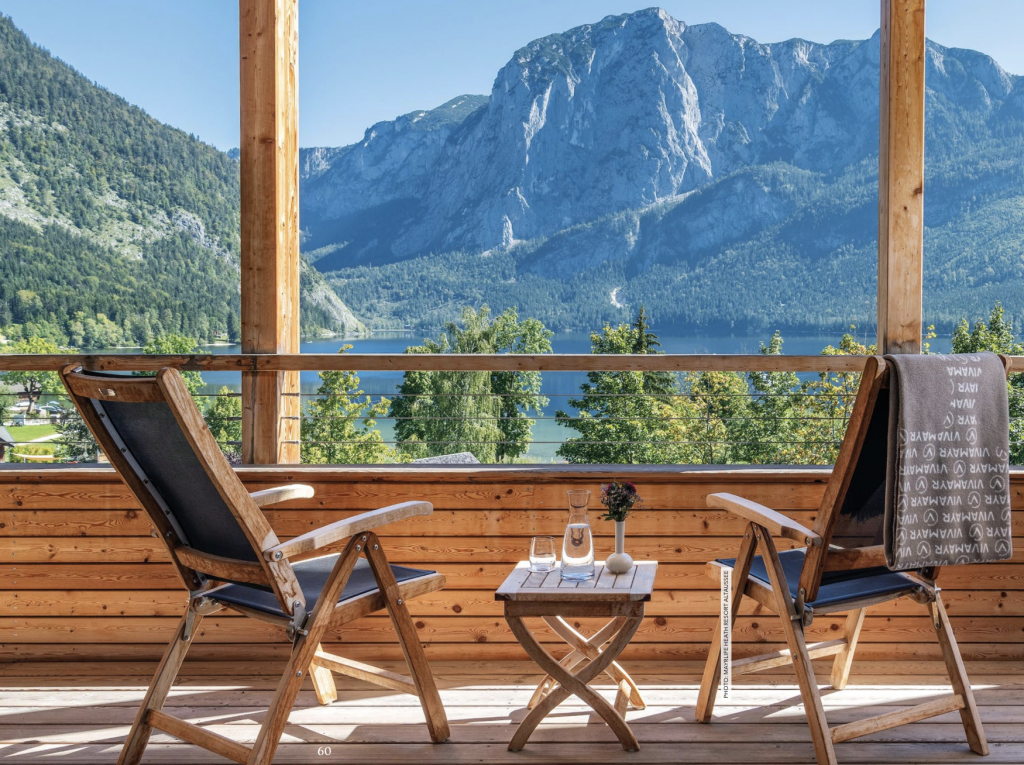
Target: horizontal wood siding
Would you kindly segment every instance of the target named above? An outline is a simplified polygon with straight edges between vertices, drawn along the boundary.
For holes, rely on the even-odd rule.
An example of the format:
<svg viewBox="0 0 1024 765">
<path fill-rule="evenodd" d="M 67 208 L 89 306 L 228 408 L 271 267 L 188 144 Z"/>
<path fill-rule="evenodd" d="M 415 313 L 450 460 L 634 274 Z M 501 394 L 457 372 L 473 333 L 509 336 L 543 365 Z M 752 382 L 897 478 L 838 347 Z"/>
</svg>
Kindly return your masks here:
<svg viewBox="0 0 1024 765">
<path fill-rule="evenodd" d="M 151 536 L 149 522 L 112 471 L 100 468 L 0 470 L 0 660 L 81 658 L 91 660 L 156 659 L 172 632 L 186 600 L 159 541 Z M 239 471 L 251 491 L 298 481 L 314 485 L 317 495 L 265 511 L 283 539 L 349 515 L 404 500 L 432 501 L 435 514 L 382 528 L 381 537 L 392 562 L 437 569 L 447 575 L 448 588 L 409 603 L 429 656 L 438 659 L 524 659 L 492 595 L 515 562 L 526 557 L 530 535 L 562 535 L 566 518 L 565 490 L 586 487 L 596 492 L 608 473 L 602 468 L 518 468 L 365 468 L 244 468 Z M 718 607 L 718 591 L 703 572 L 708 559 L 734 556 L 743 524 L 704 504 L 707 494 L 728 489 L 811 524 L 829 471 L 624 468 L 614 474 L 637 482 L 646 504 L 627 522 L 627 549 L 636 559 L 656 559 L 661 563 L 648 616 L 625 655 L 627 659 L 700 660 L 711 636 Z M 1008 563 L 943 569 L 939 580 L 965 658 L 972 660 L 1024 659 L 1024 472 L 1016 471 L 1012 479 L 1015 555 Z M 924 608 L 908 601 L 870 608 L 857 654 L 864 659 L 936 659 L 941 658 Z M 240 617 L 217 615 L 205 619 L 192 654 L 197 658 L 230 659 L 281 656 L 289 650 L 280 629 Z M 401 655 L 386 615 L 369 617 L 345 626 L 328 649 L 356 659 L 398 659 Z M 748 602 L 741 609 L 734 636 L 736 655 L 748 655 L 783 642 L 777 618 Z M 809 630 L 814 639 L 829 639 L 842 633 L 844 615 L 819 616 Z M 612 524 L 601 520 L 591 513 L 599 558 L 612 551 Z M 543 633 L 552 644 L 560 643 L 552 633 Z"/>
</svg>

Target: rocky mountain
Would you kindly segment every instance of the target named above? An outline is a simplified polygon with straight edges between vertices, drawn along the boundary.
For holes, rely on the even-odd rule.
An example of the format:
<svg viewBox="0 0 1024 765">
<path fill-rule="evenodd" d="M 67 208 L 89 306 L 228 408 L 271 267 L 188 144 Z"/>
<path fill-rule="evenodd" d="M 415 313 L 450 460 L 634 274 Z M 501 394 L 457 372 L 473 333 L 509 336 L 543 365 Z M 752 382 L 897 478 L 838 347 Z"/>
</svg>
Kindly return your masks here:
<svg viewBox="0 0 1024 765">
<path fill-rule="evenodd" d="M 380 323 L 434 324 L 454 315 L 463 304 L 513 305 L 555 327 L 587 329 L 622 318 L 639 303 L 647 304 L 658 326 L 836 327 L 873 322 L 876 269 L 879 40 L 763 44 L 714 24 L 686 25 L 658 9 L 647 9 L 545 37 L 519 50 L 497 75 L 490 96 L 461 96 L 433 110 L 417 112 L 370 127 L 358 145 L 305 150 L 302 160 L 302 221 L 308 258 L 356 313 Z M 950 321 L 1002 299 L 1012 315 L 1024 315 L 1024 78 L 1010 75 L 985 54 L 927 43 L 926 313 L 932 321 Z"/>
<path fill-rule="evenodd" d="M 181 332 L 203 340 L 238 335 L 239 180 L 237 163 L 225 154 L 183 132 L 163 124 L 88 79 L 29 40 L 8 18 L 0 15 L 0 335 L 39 334 L 82 347 L 141 344 L 159 332 Z M 357 330 L 363 327 L 314 269 L 304 276 L 303 326 L 308 334 Z"/>
</svg>

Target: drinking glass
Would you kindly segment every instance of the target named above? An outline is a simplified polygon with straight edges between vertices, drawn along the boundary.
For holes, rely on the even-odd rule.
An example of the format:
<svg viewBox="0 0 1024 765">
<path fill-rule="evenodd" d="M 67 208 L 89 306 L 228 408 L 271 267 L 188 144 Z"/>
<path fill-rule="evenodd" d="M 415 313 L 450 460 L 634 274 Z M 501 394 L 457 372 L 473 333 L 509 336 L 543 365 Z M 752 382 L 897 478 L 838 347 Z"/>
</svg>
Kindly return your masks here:
<svg viewBox="0 0 1024 765">
<path fill-rule="evenodd" d="M 530 570 L 533 572 L 548 572 L 553 571 L 556 567 L 557 563 L 554 538 L 549 536 L 532 537 L 529 557 L 530 563 Z"/>
<path fill-rule="evenodd" d="M 592 535 L 587 512 L 591 492 L 586 490 L 572 490 L 567 492 L 569 503 L 569 520 L 564 537 L 562 559 L 561 578 L 573 581 L 584 581 L 592 579 L 595 573 L 595 559 Z"/>
</svg>

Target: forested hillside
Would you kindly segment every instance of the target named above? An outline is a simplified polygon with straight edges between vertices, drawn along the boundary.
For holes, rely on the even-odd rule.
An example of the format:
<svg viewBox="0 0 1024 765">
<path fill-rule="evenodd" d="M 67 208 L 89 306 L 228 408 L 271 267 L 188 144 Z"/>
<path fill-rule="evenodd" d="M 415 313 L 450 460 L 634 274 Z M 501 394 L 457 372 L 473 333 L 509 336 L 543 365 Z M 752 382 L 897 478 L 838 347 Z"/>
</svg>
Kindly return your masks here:
<svg viewBox="0 0 1024 765">
<path fill-rule="evenodd" d="M 95 84 L 30 40 L 6 17 L 0 16 L 0 335 L 44 335 L 80 346 L 145 343 L 156 331 L 179 332 L 205 340 L 238 334 L 239 178 L 237 163 L 225 154 L 183 132 L 158 122 L 120 97 Z M 322 305 L 304 316 L 304 329 L 311 334 L 320 328 L 339 331 L 337 304 L 325 311 Z"/>
</svg>

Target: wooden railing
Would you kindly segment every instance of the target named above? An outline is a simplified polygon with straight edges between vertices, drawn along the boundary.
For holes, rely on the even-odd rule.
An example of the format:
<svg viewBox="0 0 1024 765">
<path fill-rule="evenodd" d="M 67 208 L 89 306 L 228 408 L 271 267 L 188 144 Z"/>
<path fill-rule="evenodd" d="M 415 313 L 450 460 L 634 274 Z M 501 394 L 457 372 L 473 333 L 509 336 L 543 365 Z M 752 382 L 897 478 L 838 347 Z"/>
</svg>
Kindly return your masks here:
<svg viewBox="0 0 1024 765">
<path fill-rule="evenodd" d="M 78 354 L 37 355 L 25 354 L 0 354 L 0 370 L 55 371 L 70 363 L 98 371 L 150 371 L 171 366 L 186 371 L 489 371 L 663 371 L 696 372 L 706 371 L 761 372 L 860 372 L 867 356 L 855 356 L 731 354 L 607 354 L 345 354 L 198 354 L 190 355 Z M 1024 370 L 1024 356 L 1016 357 L 1018 366 Z"/>
<path fill-rule="evenodd" d="M 867 356 L 845 355 L 691 354 L 409 354 L 405 353 L 377 354 L 193 354 L 189 355 L 93 354 L 0 354 L 0 370 L 55 371 L 72 364 L 92 370 L 114 372 L 151 371 L 170 366 L 185 371 L 243 373 L 243 432 L 241 450 L 245 462 L 255 462 L 251 454 L 288 455 L 277 460 L 278 464 L 299 463 L 299 435 L 297 423 L 302 419 L 297 382 L 293 393 L 279 393 L 277 399 L 245 395 L 244 380 L 252 373 L 297 373 L 301 371 L 403 372 L 416 371 L 492 372 L 497 371 L 578 372 L 644 371 L 649 372 L 731 372 L 856 373 L 862 370 Z M 278 426 L 268 430 L 252 426 L 261 417 L 271 417 Z M 1011 368 L 1024 370 L 1024 356 L 1011 357 Z"/>
<path fill-rule="evenodd" d="M 598 371 L 753 372 L 860 372 L 867 357 L 854 355 L 688 354 L 358 354 L 198 354 L 186 355 L 84 354 L 0 354 L 0 370 L 56 371 L 71 363 L 95 371 L 151 371 L 171 366 L 184 371 L 282 371 L 559 371 L 582 372 Z M 1011 368 L 1024 372 L 1024 356 L 1010 356 Z"/>
<path fill-rule="evenodd" d="M 805 523 L 813 522 L 830 469 L 549 465 L 473 466 L 284 466 L 238 469 L 252 491 L 295 481 L 315 486 L 313 501 L 294 501 L 266 512 L 282 540 L 360 511 L 407 499 L 430 500 L 436 509 L 431 519 L 388 527 L 385 542 L 394 562 L 441 571 L 448 579 L 447 590 L 412 604 L 417 630 L 431 658 L 516 659 L 523 655 L 495 609 L 493 590 L 516 561 L 524 558 L 532 535 L 561 535 L 565 522 L 565 490 L 579 488 L 594 490 L 610 475 L 637 483 L 646 504 L 629 521 L 628 550 L 638 559 L 659 559 L 658 590 L 627 659 L 701 660 L 712 636 L 719 594 L 703 569 L 709 559 L 735 556 L 742 528 L 721 511 L 706 507 L 708 493 L 734 490 Z M 157 659 L 181 612 L 182 591 L 144 515 L 113 471 L 100 465 L 41 469 L 27 464 L 21 469 L 0 471 L 0 577 L 10 585 L 0 589 L 0 602 L 14 606 L 0 622 L 0 662 L 21 659 Z M 149 356 L 84 354 L 53 356 L 0 355 L 0 369 L 55 370 L 68 363 L 106 371 L 143 371 L 168 366 L 203 371 L 347 370 L 358 371 L 441 370 L 608 371 L 612 370 L 858 372 L 864 356 L 675 355 L 617 356 L 578 355 L 490 356 L 391 354 Z M 1019 554 L 1004 564 L 944 569 L 942 581 L 964 656 L 973 660 L 1024 659 L 1020 635 L 1024 625 L 1024 559 Z M 866 623 L 857 657 L 914 660 L 941 658 L 926 612 L 910 602 L 875 608 Z M 282 657 L 289 650 L 276 633 L 242 630 L 236 617 L 211 618 L 193 656 L 212 660 Z M 345 628 L 342 648 L 327 646 L 355 659 L 402 658 L 391 641 L 387 617 L 370 616 Z M 734 637 L 737 658 L 782 643 L 777 628 L 748 606 L 740 614 Z M 1014 470 L 1011 479 L 1015 549 L 1024 551 L 1024 471 Z M 811 631 L 817 640 L 842 630 L 841 618 L 817 618 Z M 610 525 L 595 521 L 596 546 L 602 556 L 611 549 Z M 1016 357 L 1013 366 L 1024 371 L 1024 358 Z"/>
</svg>

